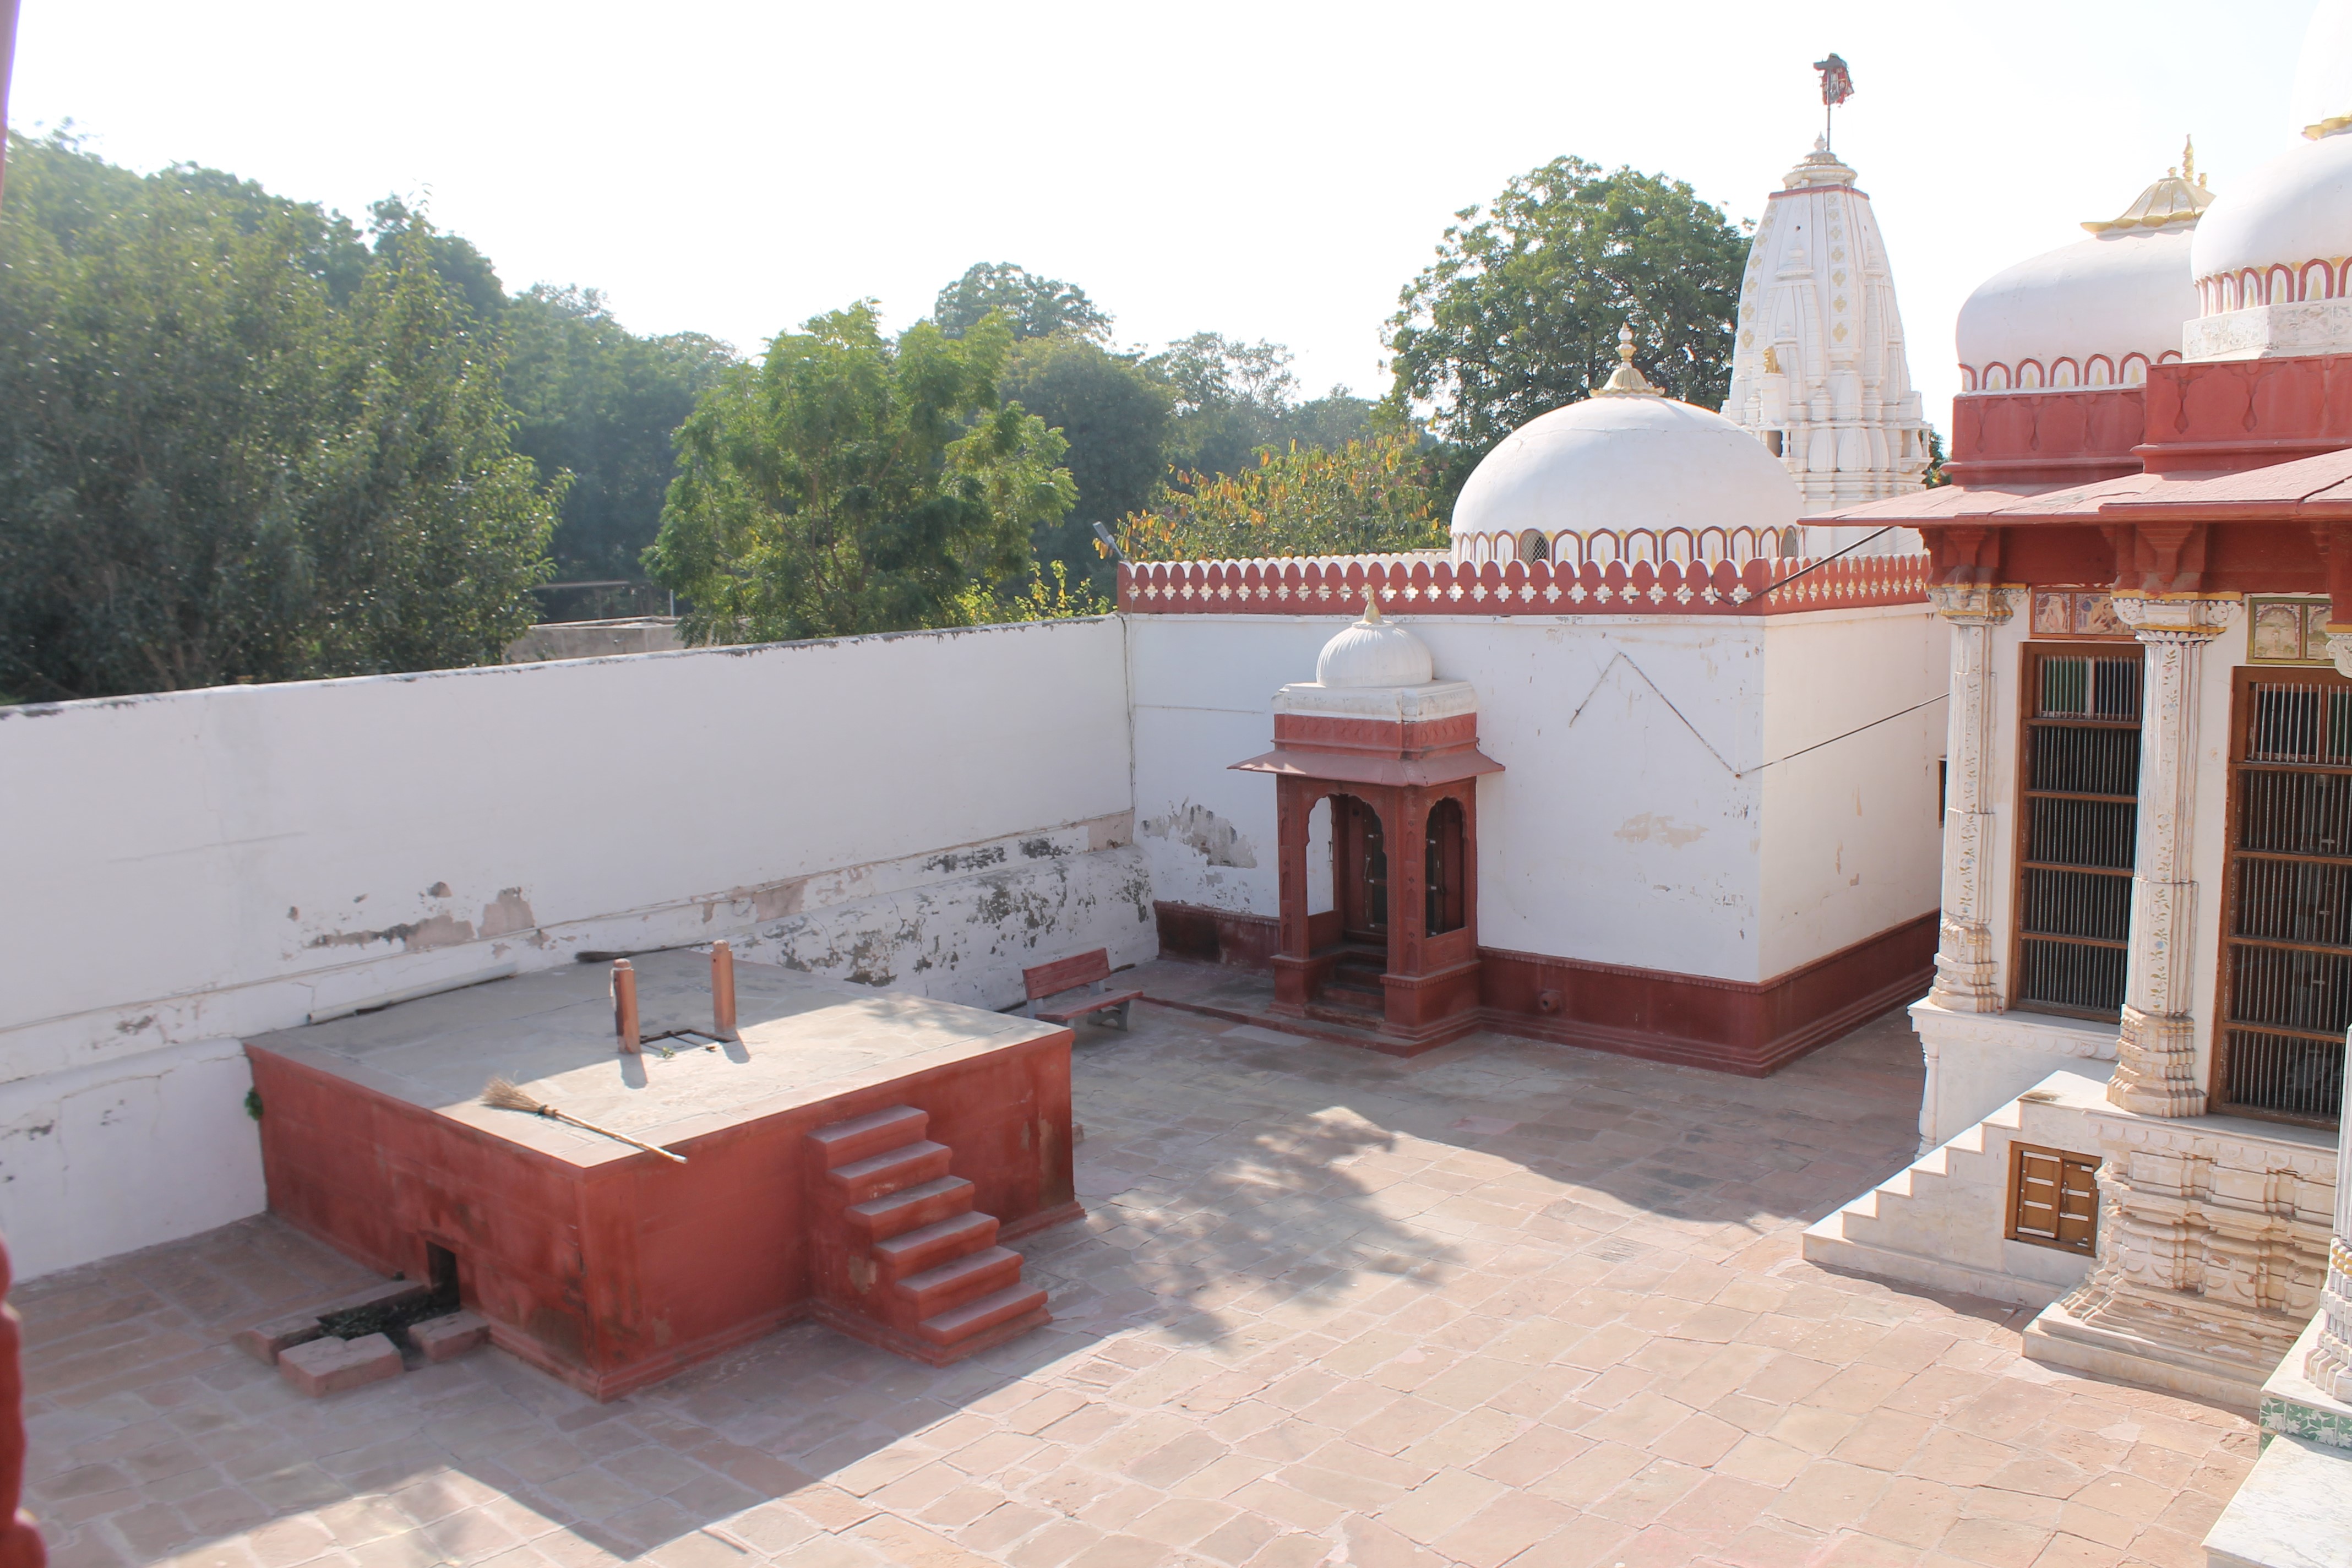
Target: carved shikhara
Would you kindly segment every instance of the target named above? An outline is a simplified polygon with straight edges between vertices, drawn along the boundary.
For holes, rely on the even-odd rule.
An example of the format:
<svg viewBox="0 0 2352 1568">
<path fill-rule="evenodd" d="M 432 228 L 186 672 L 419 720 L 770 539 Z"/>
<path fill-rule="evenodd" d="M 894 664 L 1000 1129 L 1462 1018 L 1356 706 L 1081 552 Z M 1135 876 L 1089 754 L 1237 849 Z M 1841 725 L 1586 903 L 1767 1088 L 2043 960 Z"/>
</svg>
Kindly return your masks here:
<svg viewBox="0 0 2352 1568">
<path fill-rule="evenodd" d="M 2336 1186 L 2337 1153 L 2322 1146 L 2217 1131 L 2210 1121 L 2154 1119 L 2112 1112 L 2093 1115 L 2104 1153 L 2098 1264 L 2082 1286 L 2036 1322 L 2053 1338 L 2098 1340 L 2107 1336 L 2156 1348 L 2162 1359 L 2199 1367 L 2240 1385 L 2249 1397 L 2290 1348 L 2318 1306 L 2330 1256 L 2329 1222 Z"/>
<path fill-rule="evenodd" d="M 2192 863 L 2199 737 L 2199 680 L 2204 647 L 2238 619 L 2243 601 L 2236 596 L 2140 595 L 2119 594 L 2113 600 L 2116 616 L 2144 644 L 2143 722 L 2130 942 L 2116 1071 L 2106 1090 L 2111 1102 L 2144 1115 L 2176 1118 L 2203 1115 L 2207 1097 L 2197 1072 L 2196 1027 L 2191 1015 L 2197 886 L 2186 876 Z"/>
<path fill-rule="evenodd" d="M 1987 584 L 1940 584 L 1927 590 L 1938 614 L 1952 624 L 1941 913 L 1935 981 L 1928 998 L 1937 1006 L 1958 1013 L 2000 1012 L 2001 1001 L 1989 915 L 1985 859 L 1994 841 L 1987 784 L 1995 704 L 1990 664 L 1991 627 L 2007 622 L 2025 603 L 2026 590 Z"/>
</svg>

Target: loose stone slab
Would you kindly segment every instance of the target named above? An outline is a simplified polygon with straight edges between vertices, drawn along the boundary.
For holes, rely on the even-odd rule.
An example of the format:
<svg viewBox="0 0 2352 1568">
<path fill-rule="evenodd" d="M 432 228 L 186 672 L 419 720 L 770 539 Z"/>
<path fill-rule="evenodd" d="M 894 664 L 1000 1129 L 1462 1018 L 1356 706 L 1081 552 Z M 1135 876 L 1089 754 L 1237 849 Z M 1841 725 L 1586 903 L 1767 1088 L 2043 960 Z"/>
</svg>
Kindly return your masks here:
<svg viewBox="0 0 2352 1568">
<path fill-rule="evenodd" d="M 290 1347 L 281 1352 L 277 1363 L 280 1375 L 299 1392 L 310 1398 L 399 1377 L 404 1368 L 399 1351 L 384 1334 L 376 1333 L 348 1341 L 325 1337 Z"/>
<path fill-rule="evenodd" d="M 473 1311 L 462 1310 L 413 1323 L 407 1330 L 409 1339 L 429 1363 L 438 1363 L 458 1357 L 488 1342 L 489 1328 L 488 1321 Z"/>
</svg>

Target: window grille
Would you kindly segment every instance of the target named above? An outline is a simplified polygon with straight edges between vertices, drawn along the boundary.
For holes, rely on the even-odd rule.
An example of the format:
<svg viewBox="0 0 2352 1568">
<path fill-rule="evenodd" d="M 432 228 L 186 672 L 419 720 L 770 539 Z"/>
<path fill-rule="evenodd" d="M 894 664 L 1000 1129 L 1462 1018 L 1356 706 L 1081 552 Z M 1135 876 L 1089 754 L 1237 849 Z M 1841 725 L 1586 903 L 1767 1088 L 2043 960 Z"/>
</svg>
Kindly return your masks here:
<svg viewBox="0 0 2352 1568">
<path fill-rule="evenodd" d="M 2231 859 L 2224 931 L 2222 1027 L 2215 1057 L 2215 1109 L 2324 1126 L 2339 1116 L 2346 1030 L 2352 1023 L 2352 684 L 2317 671 L 2299 679 L 2253 679 L 2251 671 L 2240 674 L 2232 760 Z"/>
<path fill-rule="evenodd" d="M 2097 1208 L 2096 1158 L 2015 1142 L 2012 1146 L 2011 1197 L 2008 1237 L 2087 1255 L 2095 1254 Z"/>
<path fill-rule="evenodd" d="M 2030 650 L 2018 924 L 2017 1005 L 2104 1019 L 2118 1016 L 2125 992 L 2139 768 L 2142 663 L 2139 657 Z"/>
</svg>

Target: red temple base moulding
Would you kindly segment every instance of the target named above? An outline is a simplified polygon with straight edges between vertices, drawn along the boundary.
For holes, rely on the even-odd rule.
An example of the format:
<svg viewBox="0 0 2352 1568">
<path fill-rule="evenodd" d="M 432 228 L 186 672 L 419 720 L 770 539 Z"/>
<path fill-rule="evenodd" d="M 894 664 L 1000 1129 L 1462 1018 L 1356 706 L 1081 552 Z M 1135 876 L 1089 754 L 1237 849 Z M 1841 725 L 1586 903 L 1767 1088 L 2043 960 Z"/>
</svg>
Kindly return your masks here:
<svg viewBox="0 0 2352 1568">
<path fill-rule="evenodd" d="M 1472 1022 L 1449 1018 L 1445 1039 L 1475 1027 L 1639 1058 L 1757 1077 L 1765 1076 L 1880 1013 L 1924 994 L 1931 979 L 1938 917 L 1930 911 L 1764 982 L 1743 982 L 1484 948 L 1479 951 L 1480 1005 Z M 1268 968 L 1278 942 L 1274 919 L 1162 900 L 1156 905 L 1163 953 L 1255 969 Z M 1296 1033 L 1353 1044 L 1371 1044 L 1352 1031 L 1339 1033 L 1271 1015 L 1256 1021 Z M 1557 997 L 1557 1011 L 1545 1011 L 1545 996 Z M 1413 1041 L 1401 1055 L 1429 1047 Z"/>
</svg>

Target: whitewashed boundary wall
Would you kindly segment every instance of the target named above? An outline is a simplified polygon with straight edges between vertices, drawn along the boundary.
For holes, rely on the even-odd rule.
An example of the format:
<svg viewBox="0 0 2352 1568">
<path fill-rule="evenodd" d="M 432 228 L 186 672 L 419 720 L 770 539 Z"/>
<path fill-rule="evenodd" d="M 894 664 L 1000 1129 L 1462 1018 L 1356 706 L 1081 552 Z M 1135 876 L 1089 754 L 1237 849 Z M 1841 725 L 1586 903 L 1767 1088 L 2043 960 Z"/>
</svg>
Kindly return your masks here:
<svg viewBox="0 0 2352 1568">
<path fill-rule="evenodd" d="M 575 953 L 732 939 L 746 957 L 992 1007 L 1021 1000 L 1020 967 L 1099 945 L 1123 964 L 1157 952 L 1144 857 L 1132 842 L 1127 679 L 1121 626 L 1107 618 L 159 695 L 0 710 L 0 819 L 8 823 L 0 942 L 0 1224 L 26 1277 L 222 1224 L 264 1205 L 240 1039 L 320 1015 L 503 972 L 571 963 Z"/>
</svg>

